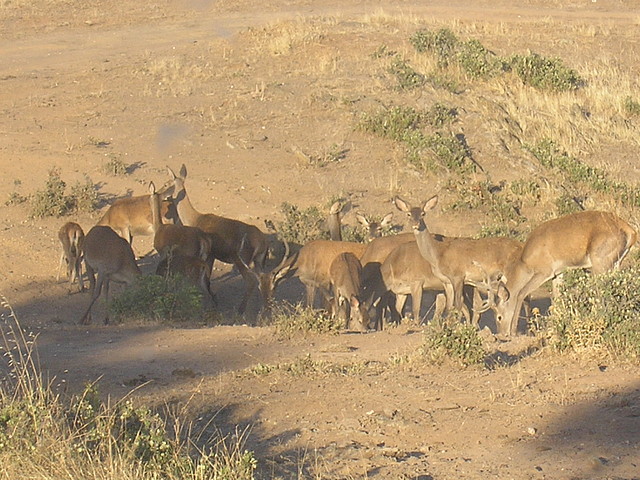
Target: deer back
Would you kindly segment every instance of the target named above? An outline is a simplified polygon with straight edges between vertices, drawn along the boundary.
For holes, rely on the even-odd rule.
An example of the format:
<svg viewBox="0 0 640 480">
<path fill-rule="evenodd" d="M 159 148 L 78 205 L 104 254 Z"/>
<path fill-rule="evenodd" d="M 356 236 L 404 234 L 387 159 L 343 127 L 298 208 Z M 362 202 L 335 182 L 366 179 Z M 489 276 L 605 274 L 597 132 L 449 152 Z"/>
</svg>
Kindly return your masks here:
<svg viewBox="0 0 640 480">
<path fill-rule="evenodd" d="M 113 280 L 128 283 L 132 283 L 136 277 L 141 274 L 140 270 L 136 263 L 134 254 L 129 243 L 108 226 L 97 225 L 90 230 L 85 237 L 84 246 L 84 255 L 85 261 L 93 270 L 108 276 Z"/>
</svg>

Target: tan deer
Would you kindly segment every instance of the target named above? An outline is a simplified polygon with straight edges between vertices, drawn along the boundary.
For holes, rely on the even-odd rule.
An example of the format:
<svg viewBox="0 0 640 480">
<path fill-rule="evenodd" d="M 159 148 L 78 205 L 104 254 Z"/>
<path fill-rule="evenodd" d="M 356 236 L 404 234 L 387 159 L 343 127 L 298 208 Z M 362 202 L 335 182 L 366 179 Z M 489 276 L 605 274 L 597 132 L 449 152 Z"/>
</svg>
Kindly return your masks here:
<svg viewBox="0 0 640 480">
<path fill-rule="evenodd" d="M 348 252 L 353 253 L 356 257 L 360 257 L 366 248 L 365 244 L 350 242 L 342 242 L 327 240 L 313 240 L 304 245 L 298 252 L 288 256 L 288 244 L 284 244 L 287 251 L 280 264 L 269 272 L 265 272 L 258 276 L 258 280 L 263 299 L 263 304 L 268 307 L 272 302 L 275 289 L 283 280 L 293 277 L 298 277 L 305 287 L 306 293 L 306 305 L 314 307 L 316 291 L 319 289 L 326 303 L 330 301 L 331 279 L 330 270 L 331 264 L 336 257 L 342 253 Z"/>
<path fill-rule="evenodd" d="M 217 305 L 217 301 L 215 295 L 211 289 L 211 268 L 207 262 L 198 257 L 180 254 L 173 250 L 160 260 L 156 268 L 156 275 L 165 276 L 179 274 L 183 276 L 199 287 L 205 296 L 213 306 Z"/>
<path fill-rule="evenodd" d="M 524 299 L 546 281 L 555 277 L 567 269 L 580 268 L 589 268 L 593 273 L 598 274 L 618 267 L 636 241 L 638 233 L 629 224 L 613 213 L 600 211 L 582 211 L 544 222 L 531 232 L 521 252 L 505 271 L 505 280 L 498 288 L 498 303 L 496 307 L 496 321 L 498 333 L 508 336 L 517 334 L 519 315 Z"/>
<path fill-rule="evenodd" d="M 363 332 L 368 330 L 369 323 L 368 310 L 362 300 L 362 267 L 360 262 L 356 256 L 351 252 L 343 252 L 336 256 L 330 265 L 329 270 L 330 281 L 332 286 L 334 303 L 333 310 L 333 315 L 345 321 L 345 329 L 353 329 Z"/>
<path fill-rule="evenodd" d="M 89 279 L 92 298 L 86 311 L 79 322 L 84 325 L 91 322 L 91 310 L 95 302 L 100 296 L 104 287 L 107 306 L 107 311 L 104 323 L 109 323 L 108 309 L 110 281 L 123 282 L 129 285 L 142 273 L 136 263 L 133 252 L 129 243 L 108 226 L 96 225 L 85 235 L 84 248 L 84 256 L 85 266 Z M 95 277 L 97 272 L 97 282 Z"/>
<path fill-rule="evenodd" d="M 471 318 L 468 308 L 463 303 L 463 288 L 465 284 L 480 285 L 485 284 L 489 288 L 487 277 L 494 279 L 500 276 L 517 255 L 522 251 L 522 243 L 513 239 L 501 237 L 482 238 L 478 239 L 466 238 L 441 238 L 430 233 L 423 217 L 437 205 L 438 197 L 434 196 L 426 202 L 423 207 L 413 207 L 399 197 L 395 197 L 394 202 L 397 208 L 407 214 L 414 233 L 417 245 L 421 254 L 430 264 L 434 274 L 443 284 L 447 301 L 447 310 L 454 308 L 464 314 L 468 321 L 478 321 Z"/>
<path fill-rule="evenodd" d="M 343 210 L 344 206 L 340 201 L 335 201 L 330 208 L 328 217 L 327 218 L 327 224 L 329 232 L 330 239 L 336 241 L 342 241 L 342 233 L 341 214 Z"/>
<path fill-rule="evenodd" d="M 149 199 L 154 231 L 154 248 L 159 254 L 161 260 L 165 259 L 170 252 L 174 255 L 179 255 L 185 257 L 193 257 L 201 259 L 202 261 L 212 263 L 211 251 L 212 247 L 212 237 L 204 232 L 200 228 L 174 224 L 166 224 L 162 223 L 161 214 L 161 207 L 162 203 L 160 193 L 156 191 L 154 183 L 150 181 L 149 188 Z M 211 271 L 212 265 L 209 266 Z"/>
<path fill-rule="evenodd" d="M 108 226 L 112 229 L 132 245 L 134 236 L 148 236 L 154 234 L 154 229 L 150 206 L 150 201 L 149 194 L 116 199 L 97 223 L 97 225 Z M 169 221 L 174 221 L 175 214 L 172 211 L 172 205 L 170 200 L 162 200 L 161 207 L 161 217 Z M 169 195 L 172 189 L 161 189 L 159 194 L 163 196 Z"/>
<path fill-rule="evenodd" d="M 233 264 L 239 271 L 247 285 L 245 294 L 238 308 L 240 314 L 244 313 L 249 299 L 258 285 L 255 276 L 248 269 L 253 268 L 258 275 L 264 270 L 268 249 L 267 236 L 255 226 L 236 220 L 227 218 L 210 213 L 202 214 L 195 210 L 188 196 L 184 183 L 187 176 L 187 168 L 183 163 L 178 176 L 168 167 L 169 174 L 174 183 L 174 202 L 179 219 L 185 225 L 199 228 L 205 232 L 211 234 L 212 240 L 212 246 L 211 253 L 214 258 L 224 263 Z M 242 242 L 243 248 L 239 249 Z"/>
<path fill-rule="evenodd" d="M 69 280 L 69 288 L 73 286 L 74 280 L 78 282 L 80 291 L 84 291 L 84 284 L 82 276 L 82 261 L 84 237 L 84 232 L 79 224 L 72 222 L 67 222 L 59 229 L 58 236 L 62 246 L 62 250 L 57 275 L 57 281 L 60 281 L 60 273 L 64 262 L 65 263 Z"/>
<path fill-rule="evenodd" d="M 377 238 L 381 237 L 385 229 L 389 227 L 391 223 L 393 217 L 393 213 L 390 213 L 384 216 L 382 220 L 378 222 L 376 221 L 370 221 L 363 213 L 356 213 L 356 218 L 360 224 L 364 227 L 366 234 L 366 238 L 367 242 L 370 242 Z"/>
</svg>

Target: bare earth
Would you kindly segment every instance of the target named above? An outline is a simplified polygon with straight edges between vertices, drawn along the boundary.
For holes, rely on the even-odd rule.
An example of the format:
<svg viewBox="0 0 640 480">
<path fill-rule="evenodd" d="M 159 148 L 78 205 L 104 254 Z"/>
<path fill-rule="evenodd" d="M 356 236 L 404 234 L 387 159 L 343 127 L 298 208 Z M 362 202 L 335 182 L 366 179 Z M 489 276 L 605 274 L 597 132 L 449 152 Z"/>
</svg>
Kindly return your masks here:
<svg viewBox="0 0 640 480">
<path fill-rule="evenodd" d="M 263 226 L 264 219 L 281 220 L 280 204 L 285 201 L 304 207 L 321 203 L 339 195 L 348 197 L 359 210 L 380 215 L 392 211 L 388 199 L 397 192 L 419 202 L 437 189 L 399 161 L 402 154 L 382 141 L 353 130 L 355 111 L 370 111 L 382 102 L 376 95 L 386 80 L 361 77 L 361 67 L 382 44 L 394 48 L 420 26 L 475 25 L 478 39 L 500 52 L 532 50 L 580 63 L 593 56 L 614 56 L 630 71 L 639 74 L 639 1 L 357 1 L 157 1 L 91 1 L 0 2 L 0 163 L 2 170 L 0 233 L 0 290 L 24 326 L 36 335 L 41 367 L 65 391 L 76 394 L 86 382 L 98 381 L 101 393 L 119 398 L 142 384 L 132 395 L 154 405 L 184 405 L 197 424 L 229 434 L 245 431 L 246 445 L 260 460 L 259 478 L 394 479 L 636 479 L 640 478 L 640 384 L 637 369 L 622 362 L 534 353 L 527 336 L 501 343 L 487 335 L 488 346 L 510 364 L 490 370 L 402 361 L 422 346 L 422 330 L 410 324 L 371 334 L 314 335 L 287 341 L 276 338 L 271 327 L 255 326 L 256 301 L 244 320 L 233 315 L 241 283 L 237 275 L 216 286 L 221 303 L 216 326 L 110 325 L 77 326 L 77 321 L 88 301 L 87 294 L 69 293 L 66 282 L 55 283 L 59 247 L 56 232 L 66 218 L 29 219 L 25 205 L 3 205 L 12 192 L 28 195 L 43 187 L 50 169 L 57 166 L 69 186 L 88 177 L 98 185 L 104 208 L 115 197 L 146 193 L 148 180 L 162 185 L 167 179 L 165 166 L 189 166 L 187 186 L 196 207 Z M 466 118 L 466 133 L 477 159 L 499 181 L 524 164 L 516 151 L 507 155 L 480 119 Z M 472 216 L 438 217 L 434 228 L 450 235 L 474 233 L 479 223 Z M 349 150 L 346 160 L 323 166 L 305 165 L 305 157 L 327 151 L 334 144 Z M 107 176 L 102 165 L 114 157 L 131 166 L 126 176 Z M 291 281 L 277 297 L 298 300 L 301 288 Z M 133 246 L 140 257 L 151 249 L 151 239 L 138 237 Z M 518 29 L 519 35 L 502 40 L 495 33 L 500 25 Z M 637 157 L 637 150 L 614 150 L 621 165 Z M 101 213 L 74 217 L 87 232 Z M 290 40 L 293 48 L 279 46 L 274 30 Z M 605 42 L 597 33 L 579 38 L 588 28 L 608 32 Z M 612 145 L 595 145 L 586 155 L 596 155 Z M 144 272 L 153 270 L 153 259 L 144 259 Z M 371 21 L 375 15 L 404 21 Z M 625 173 L 637 180 L 635 164 Z M 415 95 L 417 105 L 431 100 Z"/>
</svg>

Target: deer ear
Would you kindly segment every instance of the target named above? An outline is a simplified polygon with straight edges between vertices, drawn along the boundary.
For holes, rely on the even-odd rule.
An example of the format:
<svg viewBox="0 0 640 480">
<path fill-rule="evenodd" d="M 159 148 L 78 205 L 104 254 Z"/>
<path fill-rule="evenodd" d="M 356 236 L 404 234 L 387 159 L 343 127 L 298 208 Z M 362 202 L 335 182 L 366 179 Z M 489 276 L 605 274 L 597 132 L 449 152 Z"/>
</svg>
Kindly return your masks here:
<svg viewBox="0 0 640 480">
<path fill-rule="evenodd" d="M 380 226 L 384 228 L 391 224 L 392 219 L 393 217 L 393 213 L 388 213 L 390 214 L 385 215 L 380 223 Z"/>
<path fill-rule="evenodd" d="M 503 302 L 507 302 L 510 297 L 510 293 L 508 289 L 501 280 L 499 286 L 498 285 L 497 295 L 499 299 Z"/>
<path fill-rule="evenodd" d="M 431 210 L 437 206 L 438 201 L 438 197 L 439 196 L 435 195 L 425 202 L 424 206 L 423 207 L 423 212 L 426 212 Z"/>
<path fill-rule="evenodd" d="M 340 201 L 335 201 L 330 208 L 330 214 L 334 215 L 339 213 L 343 210 L 343 206 Z"/>
<path fill-rule="evenodd" d="M 400 197 L 396 196 L 393 201 L 393 202 L 397 208 L 401 211 L 405 212 L 409 212 L 411 208 L 409 204 L 400 198 Z"/>
<path fill-rule="evenodd" d="M 182 164 L 180 171 L 181 172 L 179 172 L 182 179 L 185 179 L 187 175 L 187 169 L 185 164 Z"/>
<path fill-rule="evenodd" d="M 176 179 L 176 176 L 172 169 L 168 166 L 167 167 L 168 173 L 172 181 Z"/>
<path fill-rule="evenodd" d="M 149 184 L 149 191 L 151 195 L 154 195 L 156 191 L 154 183 L 151 181 Z"/>
<path fill-rule="evenodd" d="M 364 227 L 368 227 L 369 226 L 369 222 L 368 221 L 364 215 L 360 213 L 356 213 L 356 218 L 360 224 L 364 226 Z"/>
</svg>

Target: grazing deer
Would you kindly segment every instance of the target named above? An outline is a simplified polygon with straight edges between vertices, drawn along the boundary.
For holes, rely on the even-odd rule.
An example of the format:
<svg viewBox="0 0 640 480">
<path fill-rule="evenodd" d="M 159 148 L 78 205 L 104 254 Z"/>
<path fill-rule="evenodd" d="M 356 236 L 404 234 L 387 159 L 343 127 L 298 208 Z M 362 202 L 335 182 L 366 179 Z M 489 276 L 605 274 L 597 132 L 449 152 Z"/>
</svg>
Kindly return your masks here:
<svg viewBox="0 0 640 480">
<path fill-rule="evenodd" d="M 333 291 L 334 306 L 333 307 L 333 315 L 345 320 L 345 329 L 354 329 L 363 332 L 367 330 L 369 323 L 368 310 L 361 300 L 361 289 L 362 267 L 360 262 L 356 256 L 351 252 L 343 252 L 336 256 L 330 265 L 329 272 L 330 280 Z M 348 307 L 344 304 L 348 301 Z"/>
<path fill-rule="evenodd" d="M 74 222 L 66 222 L 60 229 L 58 233 L 58 237 L 62 245 L 62 250 L 57 275 L 57 281 L 60 281 L 60 272 L 64 263 L 66 263 L 68 279 L 70 289 L 76 279 L 78 283 L 80 291 L 84 291 L 84 285 L 81 268 L 83 247 L 84 239 L 85 235 L 80 225 Z"/>
<path fill-rule="evenodd" d="M 154 183 L 150 181 L 149 188 L 149 197 L 154 233 L 154 248 L 160 255 L 161 260 L 165 259 L 169 253 L 186 257 L 195 257 L 212 264 L 213 259 L 210 254 L 212 247 L 212 237 L 204 232 L 199 227 L 190 227 L 185 225 L 169 224 L 162 223 L 161 218 L 161 201 L 160 194 L 156 191 Z"/>
<path fill-rule="evenodd" d="M 143 236 L 153 235 L 155 231 L 150 206 L 150 200 L 149 195 L 140 195 L 131 197 L 116 199 L 97 223 L 97 225 L 108 226 L 125 239 L 132 245 L 134 236 L 142 235 Z M 161 217 L 169 221 L 173 221 L 172 205 L 170 200 L 163 200 L 161 203 Z M 172 189 L 163 189 L 159 194 L 163 196 L 167 196 Z"/>
<path fill-rule="evenodd" d="M 89 279 L 92 298 L 86 311 L 80 320 L 81 324 L 91 323 L 91 310 L 94 303 L 99 298 L 104 286 L 107 311 L 104 324 L 108 324 L 109 318 L 108 313 L 109 287 L 110 281 L 123 282 L 129 285 L 142 273 L 136 263 L 134 255 L 129 243 L 108 226 L 96 225 L 85 235 L 84 248 L 84 256 L 85 266 Z M 97 273 L 97 282 L 94 274 Z"/>
<path fill-rule="evenodd" d="M 390 213 L 384 216 L 380 222 L 374 221 L 370 221 L 366 216 L 361 213 L 356 213 L 356 218 L 358 221 L 365 229 L 367 242 L 370 242 L 377 238 L 381 237 L 385 229 L 389 227 L 391 223 L 393 217 L 393 213 Z"/>
<path fill-rule="evenodd" d="M 249 269 L 253 268 L 258 275 L 264 270 L 268 249 L 267 236 L 255 226 L 236 220 L 227 218 L 213 214 L 201 214 L 193 207 L 186 191 L 184 182 L 187 176 L 187 168 L 183 163 L 178 176 L 168 167 L 168 172 L 174 184 L 174 202 L 180 221 L 185 225 L 199 228 L 205 232 L 211 234 L 212 240 L 211 255 L 216 259 L 224 263 L 233 264 L 239 271 L 247 285 L 245 294 L 238 308 L 238 313 L 243 314 L 246 309 L 247 303 L 257 286 L 256 278 Z"/>
<path fill-rule="evenodd" d="M 349 252 L 360 258 L 366 247 L 365 244 L 350 242 L 340 242 L 328 240 L 313 240 L 304 245 L 300 250 L 288 257 L 288 244 L 285 243 L 286 252 L 280 264 L 269 272 L 265 272 L 257 276 L 264 305 L 268 307 L 272 302 L 275 289 L 281 281 L 294 276 L 298 277 L 305 287 L 306 291 L 306 305 L 314 307 L 316 290 L 320 289 L 324 299 L 328 302 L 330 297 L 331 281 L 330 270 L 331 264 L 336 257 L 342 253 Z"/>
<path fill-rule="evenodd" d="M 510 238 L 496 237 L 475 239 L 467 238 L 440 238 L 430 233 L 424 219 L 425 214 L 437 205 L 438 197 L 434 196 L 426 202 L 423 207 L 413 207 L 399 197 L 395 197 L 394 202 L 397 208 L 408 215 L 420 253 L 430 264 L 434 274 L 443 284 L 447 301 L 447 310 L 454 308 L 463 313 L 468 321 L 478 322 L 476 318 L 472 319 L 463 301 L 463 288 L 465 284 L 479 285 L 484 284 L 486 289 L 490 289 L 488 277 L 494 279 L 500 276 L 506 269 L 508 265 L 522 250 L 522 243 Z"/>
<path fill-rule="evenodd" d="M 208 263 L 200 258 L 192 256 L 184 255 L 171 251 L 165 257 L 161 259 L 156 268 L 156 274 L 165 277 L 172 274 L 180 274 L 198 286 L 210 301 L 213 306 L 217 305 L 217 301 L 215 295 L 211 289 L 211 269 Z"/>
<path fill-rule="evenodd" d="M 344 206 L 337 200 L 330 208 L 328 217 L 327 218 L 327 224 L 331 240 L 336 241 L 342 241 L 342 235 L 341 214 L 343 210 Z"/>
<path fill-rule="evenodd" d="M 497 294 L 499 300 L 496 309 L 496 321 L 498 333 L 506 336 L 517 334 L 519 315 L 524 299 L 547 280 L 552 279 L 568 269 L 581 268 L 589 268 L 593 273 L 598 274 L 618 267 L 636 241 L 638 233 L 629 224 L 613 213 L 598 211 L 582 211 L 542 223 L 531 232 L 521 252 L 505 271 L 505 281 L 500 283 Z"/>
</svg>

